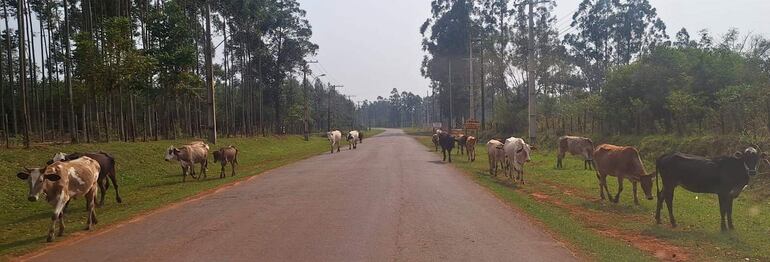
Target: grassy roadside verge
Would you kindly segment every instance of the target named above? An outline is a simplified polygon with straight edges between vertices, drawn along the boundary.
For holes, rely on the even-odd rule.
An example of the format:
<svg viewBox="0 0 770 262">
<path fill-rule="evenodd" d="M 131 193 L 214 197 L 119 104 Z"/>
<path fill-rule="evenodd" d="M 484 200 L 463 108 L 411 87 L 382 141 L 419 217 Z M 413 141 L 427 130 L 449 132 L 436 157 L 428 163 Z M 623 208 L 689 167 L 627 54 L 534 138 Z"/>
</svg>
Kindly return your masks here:
<svg viewBox="0 0 770 262">
<path fill-rule="evenodd" d="M 765 247 L 770 246 L 770 221 L 768 217 L 770 206 L 767 202 L 757 201 L 749 194 L 740 197 L 735 201 L 734 215 L 737 231 L 725 235 L 719 232 L 717 199 L 711 195 L 690 193 L 679 188 L 676 192 L 673 210 L 681 227 L 673 229 L 668 225 L 668 218 L 665 211 L 663 217 L 663 225 L 654 225 L 655 201 L 640 199 L 641 205 L 636 207 L 633 202 L 630 183 L 626 181 L 620 204 L 599 201 L 597 181 L 594 172 L 583 170 L 582 161 L 569 157 L 565 161 L 565 169 L 555 169 L 555 152 L 547 150 L 535 151 L 532 162 L 526 166 L 527 185 L 513 185 L 501 175 L 496 178 L 489 176 L 486 149 L 481 141 L 477 149 L 477 161 L 470 164 L 465 157 L 457 156 L 453 164 L 468 173 L 473 180 L 489 189 L 502 199 L 526 212 L 592 260 L 609 261 L 678 260 L 707 261 L 765 261 L 770 260 L 770 251 Z M 427 133 L 411 130 L 407 131 L 432 150 L 433 146 Z M 613 193 L 617 191 L 617 180 L 609 179 L 609 187 Z"/>
<path fill-rule="evenodd" d="M 55 152 L 92 151 L 102 150 L 114 154 L 117 164 L 118 181 L 123 200 L 122 204 L 115 203 L 114 189 L 110 188 L 107 194 L 104 207 L 97 210 L 98 221 L 97 230 L 108 225 L 128 220 L 136 216 L 191 197 L 201 192 L 253 176 L 296 161 L 327 152 L 329 148 L 327 139 L 319 135 L 313 136 L 309 142 L 304 142 L 301 136 L 293 136 L 241 138 L 222 138 L 217 146 L 212 146 L 212 150 L 231 144 L 239 148 L 239 166 L 235 177 L 219 178 L 220 163 L 214 163 L 210 155 L 208 175 L 206 180 L 195 181 L 188 177 L 187 182 L 182 183 L 181 170 L 176 162 L 165 162 L 163 158 L 165 150 L 171 144 L 179 145 L 189 140 L 169 141 L 159 141 L 143 143 L 124 143 L 88 144 L 36 147 L 31 150 L 14 149 L 0 151 L 0 193 L 0 246 L 0 261 L 31 251 L 45 245 L 45 235 L 50 222 L 51 207 L 43 201 L 33 203 L 26 200 L 28 189 L 15 175 L 24 165 L 29 167 L 45 163 Z M 86 217 L 84 200 L 78 199 L 72 202 L 68 211 L 65 236 L 55 241 L 62 241 L 70 234 L 81 231 L 85 226 Z M 385 130 L 373 130 L 366 133 L 369 138 Z"/>
</svg>

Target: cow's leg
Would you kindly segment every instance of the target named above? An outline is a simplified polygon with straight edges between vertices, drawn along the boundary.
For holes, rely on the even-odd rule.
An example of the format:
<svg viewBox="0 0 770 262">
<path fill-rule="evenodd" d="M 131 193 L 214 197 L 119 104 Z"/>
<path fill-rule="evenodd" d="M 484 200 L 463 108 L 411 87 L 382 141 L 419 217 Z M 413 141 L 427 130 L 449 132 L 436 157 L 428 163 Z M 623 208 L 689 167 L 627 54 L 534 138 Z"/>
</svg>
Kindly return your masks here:
<svg viewBox="0 0 770 262">
<path fill-rule="evenodd" d="M 623 180 L 622 176 L 618 176 L 617 181 L 618 179 L 618 191 L 616 195 L 614 200 L 611 200 L 615 203 L 619 203 L 619 197 L 623 189 Z"/>
<path fill-rule="evenodd" d="M 226 163 L 225 161 L 222 161 L 220 176 L 220 178 L 224 178 L 226 177 L 225 173 L 225 169 Z"/>
<path fill-rule="evenodd" d="M 231 161 L 231 167 L 232 171 L 231 173 L 231 177 L 235 175 L 236 171 L 236 167 L 237 163 L 236 161 Z"/>
<path fill-rule="evenodd" d="M 565 152 L 558 152 L 557 157 L 557 168 L 563 168 L 563 161 L 562 163 L 564 156 L 565 158 Z"/>
<path fill-rule="evenodd" d="M 732 210 L 734 198 L 731 196 L 729 196 L 727 202 L 727 210 L 726 208 L 727 214 L 727 219 L 728 229 L 730 230 L 734 230 L 734 227 L 732 217 Z"/>
<path fill-rule="evenodd" d="M 63 236 L 65 230 L 64 221 L 65 214 L 67 213 L 68 206 L 70 202 L 71 201 L 67 201 L 61 213 L 60 214 L 58 219 L 59 229 L 57 233 L 57 236 Z"/>
<path fill-rule="evenodd" d="M 87 192 L 85 196 L 87 210 L 88 214 L 87 225 L 85 229 L 86 230 L 92 230 L 95 223 L 95 209 L 94 211 L 96 196 L 98 189 L 93 188 Z"/>
<path fill-rule="evenodd" d="M 720 220 L 720 227 L 722 232 L 726 232 L 727 230 L 726 222 L 727 208 L 728 195 L 726 194 L 721 194 L 717 197 L 719 198 Z"/>
<path fill-rule="evenodd" d="M 657 194 L 657 200 L 656 211 L 655 216 L 656 224 L 661 224 L 661 220 L 660 215 L 664 199 L 664 195 L 663 197 L 661 191 L 658 191 Z M 664 190 L 666 190 L 665 185 L 664 186 Z"/>
<path fill-rule="evenodd" d="M 106 176 L 99 176 L 97 180 L 97 184 L 100 190 L 100 200 L 98 204 L 99 207 L 102 207 L 104 202 L 105 197 L 108 185 L 108 182 Z"/>
<path fill-rule="evenodd" d="M 639 203 L 637 195 L 637 182 L 633 181 L 631 181 L 632 185 L 632 189 L 634 198 L 634 201 L 635 205 L 639 205 Z"/>
<path fill-rule="evenodd" d="M 604 187 L 603 179 L 601 175 L 597 171 L 596 175 L 598 182 L 598 183 L 600 190 L 600 196 L 602 200 L 605 200 Z"/>
<path fill-rule="evenodd" d="M 57 225 L 66 205 L 69 200 L 67 196 L 61 194 L 58 198 L 56 203 L 54 207 L 54 211 L 52 215 L 52 220 L 51 224 L 49 228 L 47 239 L 48 242 L 52 242 L 54 239 L 54 233 L 56 225 Z"/>
<path fill-rule="evenodd" d="M 451 155 L 451 150 L 450 153 L 448 155 L 448 162 L 450 162 L 451 164 L 452 160 Z"/>
<path fill-rule="evenodd" d="M 114 169 L 110 171 L 110 172 L 108 175 L 109 180 L 111 181 L 115 191 L 117 204 L 118 203 L 122 203 L 122 199 L 120 196 L 119 191 L 119 187 L 117 183 L 117 178 Z M 106 192 L 102 192 L 105 193 L 106 195 Z M 106 185 L 109 186 L 109 184 Z"/>
<path fill-rule="evenodd" d="M 672 227 L 676 227 L 677 226 L 673 213 L 673 201 L 674 191 L 672 187 L 670 190 L 664 190 L 664 199 L 665 199 L 669 214 L 669 216 Z"/>
</svg>

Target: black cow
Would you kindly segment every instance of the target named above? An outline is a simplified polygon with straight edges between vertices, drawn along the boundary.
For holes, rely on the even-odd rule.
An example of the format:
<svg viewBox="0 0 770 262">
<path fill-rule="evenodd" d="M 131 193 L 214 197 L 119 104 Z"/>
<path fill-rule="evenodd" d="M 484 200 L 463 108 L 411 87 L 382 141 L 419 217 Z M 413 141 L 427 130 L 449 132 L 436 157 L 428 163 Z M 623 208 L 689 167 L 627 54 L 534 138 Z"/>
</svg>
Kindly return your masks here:
<svg viewBox="0 0 770 262">
<path fill-rule="evenodd" d="M 54 156 L 54 159 L 47 162 L 48 165 L 53 164 L 54 160 L 66 161 L 77 159 L 83 156 L 86 156 L 95 160 L 99 163 L 100 169 L 97 183 L 99 187 L 100 199 L 98 205 L 99 207 L 103 206 L 106 192 L 109 188 L 109 184 L 106 179 L 110 179 L 115 189 L 116 199 L 116 203 L 123 203 L 119 193 L 115 169 L 115 158 L 109 154 L 104 152 L 82 153 L 74 152 L 76 153 L 68 154 L 59 153 Z"/>
<path fill-rule="evenodd" d="M 699 193 L 710 193 L 717 194 L 719 198 L 722 231 L 733 230 L 732 213 L 733 200 L 738 197 L 749 181 L 749 177 L 757 175 L 757 169 L 761 160 L 767 161 L 768 154 L 764 153 L 759 153 L 757 149 L 750 147 L 741 152 L 737 152 L 732 156 L 722 156 L 714 158 L 710 158 L 680 153 L 667 154 L 658 158 L 656 164 L 658 173 L 663 183 L 663 188 L 658 193 L 657 207 L 655 217 L 656 223 L 661 224 L 660 213 L 664 200 L 668 209 L 671 225 L 676 228 L 676 224 L 673 214 L 672 205 L 675 188 L 679 185 L 692 192 Z"/>
<path fill-rule="evenodd" d="M 452 162 L 451 158 L 451 154 L 452 150 L 453 149 L 455 144 L 455 140 L 453 136 L 451 134 L 444 132 L 438 134 L 439 138 L 439 143 L 442 149 L 443 160 L 441 161 L 446 161 L 448 156 L 450 164 Z"/>
</svg>

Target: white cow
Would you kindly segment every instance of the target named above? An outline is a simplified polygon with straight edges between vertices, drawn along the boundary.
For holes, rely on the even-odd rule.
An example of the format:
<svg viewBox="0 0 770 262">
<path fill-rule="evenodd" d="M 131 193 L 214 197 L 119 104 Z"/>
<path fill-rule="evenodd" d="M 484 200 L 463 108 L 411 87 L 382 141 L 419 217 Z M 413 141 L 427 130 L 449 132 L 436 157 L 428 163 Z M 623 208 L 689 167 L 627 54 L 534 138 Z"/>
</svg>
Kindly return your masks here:
<svg viewBox="0 0 770 262">
<path fill-rule="evenodd" d="M 516 171 L 516 179 L 520 181 L 523 185 L 524 181 L 523 172 L 523 165 L 531 160 L 530 158 L 531 150 L 535 149 L 535 148 L 526 143 L 522 138 L 511 137 L 506 139 L 503 147 L 505 152 L 506 162 L 506 175 L 513 180 L 512 171 Z"/>
<path fill-rule="evenodd" d="M 347 136 L 347 140 L 349 144 L 349 149 L 356 149 L 357 147 L 357 145 L 360 141 L 360 136 L 358 131 L 354 130 L 352 131 L 350 131 Z"/>
<path fill-rule="evenodd" d="M 339 130 L 335 130 L 333 131 L 327 132 L 327 136 L 330 142 L 331 146 L 331 153 L 334 153 L 334 149 L 336 145 L 337 151 L 338 152 L 340 152 L 340 144 L 342 136 L 342 134 Z"/>
<path fill-rule="evenodd" d="M 496 177 L 499 163 L 503 168 L 505 164 L 505 159 L 504 144 L 497 140 L 493 139 L 487 142 L 487 149 L 489 161 L 490 174 Z"/>
<path fill-rule="evenodd" d="M 180 147 L 178 148 L 171 145 L 166 151 L 165 161 L 169 161 L 174 160 L 179 161 L 183 175 L 183 182 L 185 181 L 188 173 L 195 179 L 205 178 L 207 169 L 208 159 L 208 152 L 210 148 L 208 145 L 202 142 L 196 141 Z M 201 173 L 197 178 L 195 175 L 194 166 L 197 162 L 201 164 Z"/>
</svg>

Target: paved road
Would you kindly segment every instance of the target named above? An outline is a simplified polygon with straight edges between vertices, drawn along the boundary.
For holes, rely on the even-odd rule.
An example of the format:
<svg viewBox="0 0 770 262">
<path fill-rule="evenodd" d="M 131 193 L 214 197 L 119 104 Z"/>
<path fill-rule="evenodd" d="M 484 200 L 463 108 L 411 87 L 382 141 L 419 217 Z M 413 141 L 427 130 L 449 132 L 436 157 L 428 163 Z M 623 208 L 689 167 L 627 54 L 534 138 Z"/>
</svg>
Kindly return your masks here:
<svg viewBox="0 0 770 262">
<path fill-rule="evenodd" d="M 276 170 L 221 191 L 135 220 L 105 232 L 54 248 L 31 259 L 37 261 L 335 261 L 567 261 L 578 260 L 565 247 L 448 164 L 443 164 L 437 156 L 399 130 L 388 130 L 379 136 L 366 139 L 359 149 L 314 157 Z"/>
</svg>

